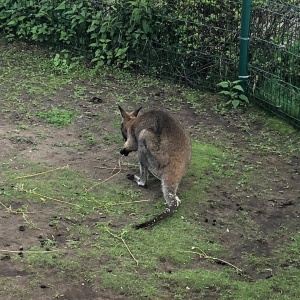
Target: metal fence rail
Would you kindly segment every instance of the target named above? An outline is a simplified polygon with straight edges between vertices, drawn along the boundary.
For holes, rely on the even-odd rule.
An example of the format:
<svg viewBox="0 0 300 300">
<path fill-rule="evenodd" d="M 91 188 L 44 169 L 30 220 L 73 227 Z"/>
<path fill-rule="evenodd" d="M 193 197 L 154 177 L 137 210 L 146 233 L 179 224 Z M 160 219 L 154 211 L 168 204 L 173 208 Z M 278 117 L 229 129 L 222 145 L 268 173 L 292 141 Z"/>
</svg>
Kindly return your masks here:
<svg viewBox="0 0 300 300">
<path fill-rule="evenodd" d="M 170 78 L 197 88 L 208 87 L 215 90 L 217 83 L 226 80 L 235 80 L 239 78 L 247 78 L 249 95 L 259 104 L 300 127 L 300 0 L 147 0 L 49 0 L 4 0 L 0 5 L 0 30 L 9 38 L 17 37 L 51 44 L 85 54 L 97 63 L 122 64 L 134 70 L 162 78 Z M 241 29 L 241 23 L 247 23 L 251 12 L 249 41 L 246 35 L 249 33 L 249 28 Z M 104 33 L 110 25 L 113 29 L 108 34 Z M 246 19 L 242 20 L 242 6 L 243 15 Z"/>
</svg>

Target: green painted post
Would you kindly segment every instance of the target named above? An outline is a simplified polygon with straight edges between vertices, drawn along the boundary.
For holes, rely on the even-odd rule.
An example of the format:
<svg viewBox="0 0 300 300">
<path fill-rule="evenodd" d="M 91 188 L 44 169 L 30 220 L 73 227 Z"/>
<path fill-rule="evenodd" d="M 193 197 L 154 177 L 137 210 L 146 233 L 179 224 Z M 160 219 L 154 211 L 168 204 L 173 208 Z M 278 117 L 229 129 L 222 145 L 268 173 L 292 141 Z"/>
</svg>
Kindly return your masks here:
<svg viewBox="0 0 300 300">
<path fill-rule="evenodd" d="M 250 28 L 251 14 L 252 0 L 243 0 L 242 5 L 242 17 L 241 21 L 240 42 L 240 46 L 239 67 L 239 71 L 238 78 L 242 81 L 241 84 L 244 89 L 245 93 L 246 94 L 247 94 L 248 88 L 247 80 L 249 77 L 248 68 L 249 54 L 248 56 L 249 48 L 249 42 Z"/>
</svg>

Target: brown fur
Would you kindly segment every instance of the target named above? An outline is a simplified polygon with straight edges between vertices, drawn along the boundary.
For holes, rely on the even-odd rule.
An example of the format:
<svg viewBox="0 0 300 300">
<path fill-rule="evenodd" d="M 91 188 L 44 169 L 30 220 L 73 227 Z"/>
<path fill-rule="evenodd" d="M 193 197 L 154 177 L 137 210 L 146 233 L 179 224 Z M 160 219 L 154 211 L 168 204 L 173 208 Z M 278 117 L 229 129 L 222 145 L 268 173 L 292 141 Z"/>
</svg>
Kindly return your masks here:
<svg viewBox="0 0 300 300">
<path fill-rule="evenodd" d="M 148 170 L 162 182 L 162 191 L 168 207 L 164 212 L 151 220 L 135 227 L 140 228 L 150 226 L 170 215 L 176 211 L 180 201 L 176 193 L 180 182 L 188 166 L 191 154 L 191 148 L 189 135 L 185 131 L 183 127 L 170 113 L 160 110 L 151 110 L 143 114 L 139 114 L 140 108 L 130 113 L 126 112 L 119 106 L 122 118 L 122 125 L 121 130 L 125 142 L 123 148 L 120 153 L 126 156 L 133 151 L 137 151 L 140 165 L 140 176 L 130 175 L 127 177 L 136 181 L 141 186 L 146 187 L 148 179 Z"/>
</svg>

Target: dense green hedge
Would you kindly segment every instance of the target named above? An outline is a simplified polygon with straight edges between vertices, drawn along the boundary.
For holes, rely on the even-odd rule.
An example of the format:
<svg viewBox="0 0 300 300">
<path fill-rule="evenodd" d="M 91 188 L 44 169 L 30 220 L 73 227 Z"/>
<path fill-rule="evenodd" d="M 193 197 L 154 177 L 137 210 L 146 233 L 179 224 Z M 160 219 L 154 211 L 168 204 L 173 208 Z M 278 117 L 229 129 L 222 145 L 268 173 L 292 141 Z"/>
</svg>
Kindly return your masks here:
<svg viewBox="0 0 300 300">
<path fill-rule="evenodd" d="M 228 74 L 236 71 L 238 36 L 238 31 L 240 19 L 240 2 L 211 0 L 193 1 L 164 0 L 152 1 L 141 0 L 125 1 L 120 0 L 110 1 L 91 0 L 87 1 L 55 0 L 49 1 L 45 0 L 33 1 L 2 0 L 0 4 L 0 28 L 9 39 L 20 38 L 33 41 L 61 44 L 84 51 L 90 55 L 93 62 L 98 66 L 105 64 L 111 64 L 126 67 L 147 67 L 150 72 L 155 74 L 166 73 L 176 74 L 177 78 L 201 80 L 210 78 L 216 73 L 224 73 L 224 77 Z"/>
</svg>

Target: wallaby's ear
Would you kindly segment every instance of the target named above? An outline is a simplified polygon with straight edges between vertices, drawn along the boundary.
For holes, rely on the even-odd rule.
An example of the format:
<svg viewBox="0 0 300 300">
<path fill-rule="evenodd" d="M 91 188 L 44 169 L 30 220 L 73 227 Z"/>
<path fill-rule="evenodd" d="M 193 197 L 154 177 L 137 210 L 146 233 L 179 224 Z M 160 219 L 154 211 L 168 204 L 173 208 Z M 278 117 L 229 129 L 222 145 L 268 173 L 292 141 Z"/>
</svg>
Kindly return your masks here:
<svg viewBox="0 0 300 300">
<path fill-rule="evenodd" d="M 139 108 L 135 110 L 131 113 L 134 117 L 138 117 L 137 116 L 139 112 L 142 108 L 141 106 L 140 108 Z"/>
<path fill-rule="evenodd" d="M 118 107 L 120 111 L 122 118 L 126 120 L 129 120 L 130 118 L 129 114 L 120 106 L 118 104 Z"/>
</svg>

